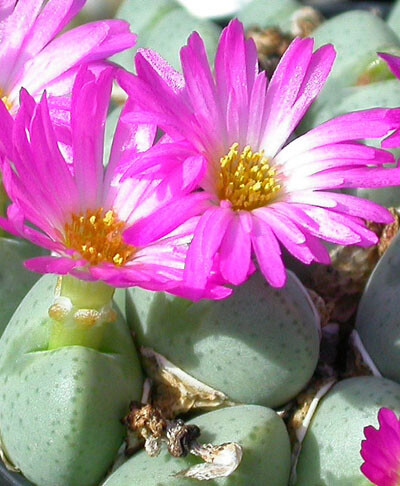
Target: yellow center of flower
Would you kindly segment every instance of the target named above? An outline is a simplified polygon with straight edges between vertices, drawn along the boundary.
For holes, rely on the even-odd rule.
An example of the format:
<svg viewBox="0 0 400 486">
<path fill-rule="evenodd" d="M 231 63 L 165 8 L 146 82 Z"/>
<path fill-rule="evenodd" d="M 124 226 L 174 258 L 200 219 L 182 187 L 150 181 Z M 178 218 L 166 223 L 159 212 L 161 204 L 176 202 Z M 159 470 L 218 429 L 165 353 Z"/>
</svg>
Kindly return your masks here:
<svg viewBox="0 0 400 486">
<path fill-rule="evenodd" d="M 112 263 L 117 266 L 121 266 L 125 264 L 135 252 L 135 248 L 127 244 L 123 241 L 122 234 L 125 228 L 125 223 L 119 220 L 116 214 L 111 210 L 104 212 L 103 208 L 96 210 L 87 210 L 86 214 L 72 215 L 71 221 L 65 225 L 65 243 L 68 248 L 75 250 L 81 254 L 91 265 L 97 265 L 104 262 Z"/>
<path fill-rule="evenodd" d="M 3 92 L 0 88 L 0 99 L 5 105 L 9 112 L 10 111 L 11 111 L 13 105 L 12 104 L 7 97 L 8 96 L 3 95 Z"/>
<path fill-rule="evenodd" d="M 256 208 L 264 206 L 276 198 L 281 186 L 276 176 L 276 169 L 269 164 L 269 159 L 264 155 L 264 151 L 256 152 L 252 152 L 250 146 L 246 146 L 240 154 L 238 150 L 240 144 L 234 143 L 231 147 L 227 155 L 220 159 L 220 168 L 217 189 L 218 196 L 220 200 L 226 200 L 230 201 L 234 210 L 252 210 Z"/>
</svg>

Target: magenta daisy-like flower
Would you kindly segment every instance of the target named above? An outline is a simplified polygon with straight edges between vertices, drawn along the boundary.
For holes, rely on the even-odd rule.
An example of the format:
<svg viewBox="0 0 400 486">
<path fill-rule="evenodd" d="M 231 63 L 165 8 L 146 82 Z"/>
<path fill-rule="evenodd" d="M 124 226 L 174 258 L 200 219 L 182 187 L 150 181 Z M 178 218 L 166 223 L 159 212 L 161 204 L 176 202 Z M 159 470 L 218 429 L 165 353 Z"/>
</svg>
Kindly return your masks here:
<svg viewBox="0 0 400 486">
<path fill-rule="evenodd" d="M 73 29 L 58 36 L 61 31 L 82 8 L 87 0 L 19 0 L 7 0 L 0 3 L 0 98 L 12 114 L 16 112 L 19 102 L 19 92 L 22 86 L 37 100 L 45 88 L 49 95 L 55 96 L 69 94 L 79 65 L 88 62 L 97 63 L 97 67 L 101 69 L 104 59 L 135 44 L 136 36 L 130 32 L 128 23 L 120 20 L 109 20 L 90 23 Z"/>
<path fill-rule="evenodd" d="M 384 408 L 379 410 L 378 419 L 380 428 L 376 429 L 372 426 L 364 427 L 364 433 L 366 440 L 362 441 L 361 455 L 365 462 L 361 467 L 362 473 L 376 486 L 400 486 L 400 421 L 392 410 Z"/>
<path fill-rule="evenodd" d="M 6 151 L 3 173 L 4 186 L 12 203 L 8 210 L 8 218 L 0 218 L 0 226 L 7 231 L 52 251 L 53 255 L 26 260 L 25 264 L 30 270 L 42 273 L 69 274 L 85 280 L 101 280 L 114 287 L 125 287 L 137 285 L 150 290 L 164 290 L 189 298 L 220 298 L 229 295 L 230 289 L 209 284 L 204 294 L 182 287 L 185 256 L 197 221 L 193 218 L 171 232 L 166 232 L 146 245 L 132 246 L 124 241 L 122 235 L 126 229 L 134 230 L 136 223 L 165 206 L 179 204 L 179 188 L 175 191 L 170 178 L 128 178 L 123 181 L 123 167 L 134 162 L 136 155 L 153 144 L 157 128 L 150 124 L 126 124 L 121 117 L 116 131 L 107 169 L 103 169 L 103 151 L 104 129 L 113 80 L 113 68 L 106 69 L 97 77 L 84 66 L 77 75 L 73 88 L 71 104 L 71 135 L 72 163 L 67 163 L 59 150 L 45 94 L 37 105 L 25 90 L 21 90 L 21 105 L 13 123 L 6 125 L 0 111 L 0 140 Z M 123 110 L 128 113 L 134 110 L 133 102 L 129 102 Z M 203 198 L 203 194 L 194 194 L 193 203 L 197 204 Z"/>
<path fill-rule="evenodd" d="M 384 59 L 387 63 L 390 69 L 396 77 L 400 79 L 400 57 L 384 53 L 379 53 L 379 56 Z M 398 130 L 391 136 L 382 142 L 382 146 L 387 148 L 391 148 L 400 147 L 400 130 Z"/>
<path fill-rule="evenodd" d="M 136 97 L 146 114 L 146 120 L 157 123 L 176 140 L 175 152 L 186 153 L 187 160 L 198 166 L 196 186 L 208 195 L 208 205 L 204 210 L 204 200 L 198 210 L 200 217 L 187 257 L 185 275 L 190 285 L 202 287 L 212 266 L 216 264 L 224 280 L 233 284 L 241 284 L 254 269 L 252 254 L 256 256 L 261 270 L 270 284 L 278 288 L 285 284 L 286 273 L 281 254 L 281 246 L 307 265 L 312 262 L 329 263 L 329 255 L 320 240 L 346 245 L 355 244 L 368 246 L 377 242 L 377 236 L 365 227 L 365 219 L 387 223 L 393 219 L 388 211 L 374 203 L 336 192 L 345 187 L 380 187 L 400 184 L 400 169 L 387 170 L 382 164 L 394 162 L 391 153 L 361 144 L 358 140 L 387 136 L 399 123 L 399 110 L 378 109 L 348 114 L 329 121 L 288 143 L 293 132 L 307 110 L 321 90 L 334 62 L 335 51 L 329 44 L 313 52 L 313 39 L 296 39 L 290 46 L 269 83 L 264 72 L 258 72 L 257 52 L 253 40 L 246 40 L 240 21 L 233 20 L 222 33 L 216 57 L 214 73 L 210 68 L 202 39 L 194 32 L 181 52 L 182 75 L 174 70 L 152 50 L 141 50 L 136 57 L 137 76 L 121 72 L 121 82 L 127 91 Z M 152 160 L 150 151 L 136 167 L 149 170 L 157 165 L 175 166 L 172 157 L 157 153 Z M 126 232 L 127 241 L 142 243 L 163 229 L 161 220 L 157 227 L 145 228 L 142 234 Z"/>
</svg>

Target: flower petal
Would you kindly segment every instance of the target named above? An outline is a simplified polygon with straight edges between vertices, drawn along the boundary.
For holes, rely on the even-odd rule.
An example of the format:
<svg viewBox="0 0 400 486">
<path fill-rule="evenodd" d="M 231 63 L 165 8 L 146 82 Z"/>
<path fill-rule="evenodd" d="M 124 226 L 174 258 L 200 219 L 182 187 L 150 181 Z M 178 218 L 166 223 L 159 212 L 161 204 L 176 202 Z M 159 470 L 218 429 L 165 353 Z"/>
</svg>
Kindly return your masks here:
<svg viewBox="0 0 400 486">
<path fill-rule="evenodd" d="M 284 287 L 286 280 L 286 271 L 281 256 L 281 252 L 278 241 L 271 230 L 268 225 L 259 220 L 254 218 L 253 224 L 254 226 L 254 230 L 251 236 L 253 246 L 261 271 L 271 286 L 278 288 Z"/>
<path fill-rule="evenodd" d="M 133 246 L 142 246 L 147 245 L 164 236 L 192 217 L 197 215 L 204 211 L 209 205 L 208 199 L 209 195 L 205 193 L 194 193 L 184 198 L 175 200 L 148 216 L 143 218 L 136 222 L 124 232 L 124 238 L 126 242 Z"/>
<path fill-rule="evenodd" d="M 77 77 L 72 94 L 71 117 L 72 143 L 74 159 L 74 171 L 76 184 L 80 197 L 81 211 L 102 206 L 103 172 L 103 153 L 105 124 L 112 87 L 112 71 L 104 70 L 97 80 L 87 67 L 83 67 Z"/>
<path fill-rule="evenodd" d="M 377 108 L 373 109 L 355 112 L 339 116 L 322 124 L 299 137 L 283 148 L 279 156 L 281 162 L 292 158 L 299 154 L 324 145 L 355 140 L 360 140 L 368 138 L 379 138 L 387 135 L 398 126 L 398 118 L 400 109 Z"/>
<path fill-rule="evenodd" d="M 261 146 L 267 150 L 268 155 L 274 156 L 293 131 L 322 88 L 331 70 L 335 57 L 335 52 L 332 46 L 327 45 L 312 53 L 313 45 L 313 39 L 295 39 L 284 54 L 268 86 L 266 111 L 267 119 Z"/>
<path fill-rule="evenodd" d="M 215 256 L 219 249 L 227 229 L 234 215 L 230 208 L 212 206 L 207 209 L 201 217 L 199 222 L 194 232 L 194 236 L 189 248 L 186 260 L 186 264 L 184 274 L 185 282 L 189 287 L 201 289 L 205 287 L 209 278 L 214 261 Z"/>
<path fill-rule="evenodd" d="M 71 270 L 78 266 L 81 266 L 79 261 L 75 260 L 71 258 L 61 257 L 45 256 L 43 257 L 38 257 L 31 259 L 25 261 L 24 264 L 28 269 L 34 272 L 45 274 L 50 273 L 60 275 L 64 275 L 68 274 Z"/>
<path fill-rule="evenodd" d="M 226 231 L 220 247 L 219 266 L 223 278 L 228 282 L 234 285 L 240 285 L 248 278 L 251 267 L 251 241 L 250 234 L 243 228 L 239 217 L 233 217 Z"/>
<path fill-rule="evenodd" d="M 400 79 L 400 57 L 385 53 L 378 53 L 379 56 L 386 61 L 389 67 L 395 76 Z"/>
</svg>

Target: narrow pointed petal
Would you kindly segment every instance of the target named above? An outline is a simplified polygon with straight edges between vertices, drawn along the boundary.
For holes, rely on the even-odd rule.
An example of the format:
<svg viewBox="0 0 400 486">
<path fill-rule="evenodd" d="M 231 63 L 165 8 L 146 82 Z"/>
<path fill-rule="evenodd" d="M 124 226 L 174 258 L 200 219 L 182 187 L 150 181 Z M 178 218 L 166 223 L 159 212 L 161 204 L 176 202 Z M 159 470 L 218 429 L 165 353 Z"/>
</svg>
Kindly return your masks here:
<svg viewBox="0 0 400 486">
<path fill-rule="evenodd" d="M 194 232 L 194 236 L 187 255 L 184 275 L 185 281 L 189 287 L 197 288 L 201 289 L 205 287 L 213 265 L 215 256 L 219 249 L 228 227 L 231 221 L 234 216 L 229 208 L 217 207 L 214 206 L 207 209 L 202 216 Z"/>
<path fill-rule="evenodd" d="M 21 85 L 25 87 L 33 94 L 41 91 L 45 85 L 82 60 L 97 46 L 106 38 L 108 31 L 106 24 L 98 24 L 94 26 L 88 24 L 69 31 L 56 39 L 49 44 L 38 54 L 34 57 L 19 79 L 15 89 Z M 40 76 L 36 75 L 39 72 L 43 74 Z M 66 54 L 66 48 L 68 51 L 68 57 Z"/>
<path fill-rule="evenodd" d="M 39 257 L 25 261 L 25 267 L 34 272 L 41 273 L 52 273 L 60 275 L 64 275 L 69 274 L 71 270 L 77 266 L 79 266 L 79 262 L 70 258 L 54 257 L 48 256 L 50 257 Z"/>
<path fill-rule="evenodd" d="M 261 271 L 272 287 L 281 288 L 286 284 L 286 271 L 281 256 L 281 252 L 278 241 L 269 227 L 269 226 L 256 219 L 254 222 L 255 231 L 252 235 L 252 242 L 256 257 Z"/>
<path fill-rule="evenodd" d="M 386 61 L 389 67 L 395 76 L 400 79 L 400 57 L 385 53 L 378 53 L 379 56 Z"/>
<path fill-rule="evenodd" d="M 364 434 L 367 439 L 362 441 L 360 453 L 365 462 L 361 466 L 362 473 L 376 486 L 397 486 L 400 479 L 400 421 L 392 410 L 381 408 L 378 413 L 379 428 L 377 430 L 372 426 L 364 427 Z"/>
<path fill-rule="evenodd" d="M 24 61 L 29 58 L 32 58 L 42 50 L 79 12 L 87 1 L 85 0 L 50 0 L 44 7 L 38 16 L 28 36 L 25 40 L 24 47 L 24 59 L 19 59 L 19 62 Z"/>
<path fill-rule="evenodd" d="M 83 67 L 75 83 L 72 98 L 72 120 L 71 127 L 72 131 L 75 179 L 80 196 L 82 210 L 101 206 L 103 183 L 103 152 L 105 124 L 112 87 L 112 76 L 110 71 L 104 71 L 94 83 L 94 75 L 88 70 Z"/>
<path fill-rule="evenodd" d="M 223 278 L 228 282 L 235 285 L 240 285 L 248 278 L 251 265 L 251 241 L 250 234 L 243 228 L 239 217 L 233 217 L 228 226 L 221 244 L 220 250 L 219 267 Z"/>
<path fill-rule="evenodd" d="M 166 235 L 189 219 L 201 213 L 209 207 L 208 195 L 204 193 L 195 193 L 182 199 L 175 200 L 165 206 L 158 211 L 134 223 L 125 231 L 124 236 L 126 242 L 133 246 L 143 246 Z"/>
<path fill-rule="evenodd" d="M 328 144 L 358 140 L 383 137 L 389 134 L 391 130 L 396 129 L 396 122 L 400 109 L 385 109 L 378 108 L 374 109 L 356 112 L 340 116 L 324 123 L 305 134 L 299 137 L 282 149 L 280 156 L 280 160 L 286 160 L 306 151 Z"/>
</svg>

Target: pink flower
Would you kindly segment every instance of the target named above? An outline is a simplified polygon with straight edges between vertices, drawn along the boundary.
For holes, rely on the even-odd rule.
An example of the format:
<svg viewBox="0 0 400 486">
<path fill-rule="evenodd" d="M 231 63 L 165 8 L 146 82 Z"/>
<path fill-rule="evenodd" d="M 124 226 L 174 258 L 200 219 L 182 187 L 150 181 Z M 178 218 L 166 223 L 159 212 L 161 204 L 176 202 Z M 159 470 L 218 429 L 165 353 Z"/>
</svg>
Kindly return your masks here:
<svg viewBox="0 0 400 486">
<path fill-rule="evenodd" d="M 269 84 L 264 72 L 258 73 L 257 53 L 253 40 L 245 40 L 242 24 L 234 19 L 222 33 L 215 61 L 215 75 L 211 72 L 202 39 L 195 32 L 181 51 L 183 76 L 174 70 L 152 50 L 141 50 L 136 57 L 137 77 L 121 71 L 120 80 L 125 89 L 136 98 L 146 113 L 141 113 L 141 118 L 158 124 L 176 140 L 166 155 L 150 150 L 131 171 L 175 168 L 177 161 L 170 155 L 174 151 L 189 161 L 198 186 L 208 197 L 206 209 L 203 200 L 197 209 L 200 216 L 187 257 L 185 275 L 191 286 L 201 288 L 205 283 L 211 268 L 216 265 L 224 280 L 233 284 L 240 284 L 256 269 L 251 260 L 254 252 L 261 270 L 271 285 L 281 287 L 285 284 L 286 274 L 281 254 L 281 244 L 297 258 L 308 265 L 312 262 L 329 263 L 329 255 L 320 239 L 339 244 L 369 246 L 377 242 L 377 236 L 365 227 L 365 219 L 387 223 L 393 219 L 388 211 L 375 203 L 336 192 L 345 187 L 381 187 L 400 184 L 400 169 L 385 169 L 382 164 L 395 162 L 390 152 L 362 145 L 358 140 L 385 136 L 398 126 L 400 110 L 378 109 L 348 114 L 329 121 L 292 141 L 287 143 L 299 122 L 321 90 L 334 62 L 335 54 L 333 46 L 327 45 L 313 52 L 313 39 L 297 39 L 290 45 Z M 158 225 L 134 234 L 126 232 L 127 241 L 139 245 L 164 230 L 161 220 Z M 185 221 L 185 212 L 174 215 Z"/>
<path fill-rule="evenodd" d="M 361 455 L 365 462 L 361 467 L 362 473 L 376 486 L 400 486 L 400 421 L 391 409 L 381 408 L 378 413 L 379 429 L 369 426 L 364 428 L 364 433 L 366 440 L 362 441 Z"/>
<path fill-rule="evenodd" d="M 53 252 L 53 256 L 34 258 L 25 262 L 28 269 L 41 273 L 70 274 L 78 278 L 89 280 L 101 280 L 115 287 L 139 286 L 152 290 L 164 290 L 189 298 L 221 298 L 230 294 L 230 289 L 209 284 L 204 294 L 182 286 L 184 263 L 188 246 L 197 222 L 196 218 L 189 220 L 172 232 L 166 232 L 146 245 L 133 246 L 123 241 L 122 234 L 127 228 L 134 233 L 136 224 L 143 218 L 149 219 L 157 210 L 179 204 L 179 190 L 175 191 L 168 177 L 163 180 L 152 177 L 122 179 L 125 166 L 133 162 L 138 153 L 149 148 L 154 142 L 156 127 L 150 124 L 126 124 L 121 117 L 117 128 L 107 169 L 103 169 L 103 150 L 104 128 L 113 83 L 113 68 L 106 69 L 97 77 L 87 68 L 83 67 L 77 76 L 73 88 L 71 104 L 71 131 L 72 165 L 66 162 L 59 149 L 50 117 L 46 96 L 37 104 L 25 90 L 21 90 L 21 105 L 13 124 L 5 125 L 0 108 L 0 142 L 5 148 L 7 158 L 3 167 L 4 186 L 12 203 L 8 210 L 8 219 L 0 218 L 0 226 L 10 233 L 23 237 Z M 193 204 L 199 204 L 205 197 L 201 194 L 193 194 Z M 134 104 L 130 101 L 124 109 L 125 114 L 134 111 Z"/>
<path fill-rule="evenodd" d="M 15 113 L 18 107 L 20 90 L 23 86 L 37 101 L 45 88 L 49 96 L 69 95 L 78 68 L 82 63 L 93 62 L 99 69 L 105 66 L 103 61 L 110 56 L 134 45 L 137 36 L 131 33 L 126 22 L 118 20 L 109 20 L 90 23 L 73 29 L 58 36 L 64 27 L 77 15 L 87 0 L 49 0 L 46 4 L 44 0 L 8 0 L 0 2 L 0 97 L 11 112 Z"/>
<path fill-rule="evenodd" d="M 400 79 L 400 57 L 384 53 L 378 53 L 380 57 L 384 59 L 387 63 L 390 69 L 396 77 Z M 382 142 L 382 146 L 386 148 L 391 148 L 400 147 L 400 130 L 397 130 L 395 133 Z"/>
</svg>

